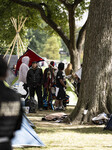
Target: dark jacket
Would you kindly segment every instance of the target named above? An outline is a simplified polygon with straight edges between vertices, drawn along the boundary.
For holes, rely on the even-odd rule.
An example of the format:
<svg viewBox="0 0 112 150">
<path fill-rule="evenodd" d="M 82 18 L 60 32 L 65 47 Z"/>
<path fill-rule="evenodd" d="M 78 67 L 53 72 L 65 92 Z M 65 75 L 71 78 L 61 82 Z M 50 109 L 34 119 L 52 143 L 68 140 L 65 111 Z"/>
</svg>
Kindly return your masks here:
<svg viewBox="0 0 112 150">
<path fill-rule="evenodd" d="M 34 87 L 41 86 L 43 83 L 43 74 L 42 69 L 37 67 L 35 70 L 32 68 L 30 68 L 27 74 L 27 85 L 30 87 Z"/>
<path fill-rule="evenodd" d="M 9 88 L 4 85 L 3 81 L 0 81 L 0 137 L 8 137 L 10 140 L 13 136 L 14 131 L 18 130 L 19 128 L 20 130 L 22 119 L 22 108 L 19 94 L 16 93 L 16 92 Z"/>
</svg>

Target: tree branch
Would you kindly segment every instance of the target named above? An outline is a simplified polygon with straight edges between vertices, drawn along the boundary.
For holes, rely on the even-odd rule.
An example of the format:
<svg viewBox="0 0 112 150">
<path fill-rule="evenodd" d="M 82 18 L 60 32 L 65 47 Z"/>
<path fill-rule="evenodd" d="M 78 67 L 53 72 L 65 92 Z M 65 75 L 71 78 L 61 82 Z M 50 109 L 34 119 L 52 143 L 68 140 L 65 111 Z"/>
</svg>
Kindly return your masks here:
<svg viewBox="0 0 112 150">
<path fill-rule="evenodd" d="M 79 32 L 78 38 L 76 43 L 76 47 L 78 50 L 79 52 L 82 48 L 82 44 L 83 45 L 85 40 L 86 30 L 87 20 L 86 22 L 83 26 Z"/>
<path fill-rule="evenodd" d="M 45 3 L 39 3 L 39 5 L 44 6 L 46 8 L 47 12 L 47 17 L 51 18 L 51 13 L 48 7 Z"/>
<path fill-rule="evenodd" d="M 59 2 L 60 2 L 67 8 L 68 8 L 68 4 L 69 5 L 66 0 L 59 0 Z"/>
<path fill-rule="evenodd" d="M 77 7 L 78 5 L 79 4 L 85 0 L 75 0 L 73 5 L 75 9 Z"/>
<path fill-rule="evenodd" d="M 22 0 L 9 0 L 12 1 L 23 6 L 36 9 L 39 11 L 42 18 L 50 27 L 56 31 L 63 40 L 68 48 L 69 48 L 69 41 L 68 37 L 64 34 L 61 28 L 51 19 L 50 15 L 46 15 L 44 10 L 42 6 L 43 4 L 42 3 L 38 4 L 33 2 L 26 2 Z M 44 6 L 46 5 L 45 3 Z"/>
</svg>

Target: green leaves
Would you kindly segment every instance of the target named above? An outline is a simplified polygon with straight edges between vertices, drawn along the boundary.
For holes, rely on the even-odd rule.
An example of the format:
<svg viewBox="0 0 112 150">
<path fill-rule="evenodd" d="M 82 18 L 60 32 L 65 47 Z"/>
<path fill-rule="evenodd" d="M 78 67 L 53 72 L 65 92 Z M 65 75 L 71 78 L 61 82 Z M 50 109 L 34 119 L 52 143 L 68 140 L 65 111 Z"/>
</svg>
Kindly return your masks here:
<svg viewBox="0 0 112 150">
<path fill-rule="evenodd" d="M 51 59 L 55 60 L 59 59 L 59 54 L 60 44 L 56 36 L 51 36 L 53 37 L 48 38 L 45 44 L 44 43 L 44 48 L 43 52 L 40 53 L 40 55 L 47 58 L 47 59 Z"/>
<path fill-rule="evenodd" d="M 42 26 L 43 21 L 40 15 L 40 12 L 36 9 L 31 8 L 19 5 L 20 4 L 15 3 L 10 0 L 0 0 L 0 37 L 0 41 L 4 43 L 4 40 L 6 45 L 7 45 L 11 42 L 14 37 L 16 33 L 14 28 L 10 20 L 11 17 L 19 18 L 17 17 L 20 16 L 27 17 L 27 22 L 26 20 L 25 27 L 27 28 L 23 28 L 20 33 L 20 37 L 21 36 L 24 42 L 25 34 L 27 31 L 26 29 L 28 28 L 28 29 L 32 28 L 34 29 L 38 29 L 42 28 L 41 24 Z M 68 11 L 66 7 L 58 0 L 24 0 L 22 1 L 31 2 L 35 2 L 36 4 L 45 3 L 45 5 L 42 5 L 42 7 L 45 11 L 45 13 L 48 17 L 49 18 L 53 20 L 63 32 L 65 35 L 69 36 L 69 32 L 68 17 Z M 80 19 L 85 11 L 88 9 L 88 0 L 85 0 L 85 1 L 79 4 L 75 11 L 75 17 Z M 46 24 L 45 25 L 42 30 L 46 30 L 52 34 L 54 33 L 54 30 Z M 74 0 L 66 0 L 69 4 L 73 4 L 74 2 Z M 47 6 L 47 7 L 45 6 L 46 4 Z M 48 15 L 49 14 L 51 15 Z"/>
<path fill-rule="evenodd" d="M 81 19 L 83 14 L 84 14 L 84 12 L 88 10 L 90 2 L 90 0 L 86 0 L 82 2 L 78 5 L 78 6 L 75 11 L 75 17 L 80 20 Z"/>
</svg>

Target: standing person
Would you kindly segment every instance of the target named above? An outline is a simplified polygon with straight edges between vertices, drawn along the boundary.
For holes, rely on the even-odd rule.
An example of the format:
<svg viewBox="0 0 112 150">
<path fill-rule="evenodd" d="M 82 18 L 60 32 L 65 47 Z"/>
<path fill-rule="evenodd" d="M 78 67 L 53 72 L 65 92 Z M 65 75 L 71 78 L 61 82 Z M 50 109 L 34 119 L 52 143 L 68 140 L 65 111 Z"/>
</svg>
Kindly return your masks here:
<svg viewBox="0 0 112 150">
<path fill-rule="evenodd" d="M 41 68 L 39 68 L 36 61 L 34 61 L 33 63 L 32 61 L 32 66 L 29 70 L 27 74 L 27 84 L 29 88 L 30 92 L 30 98 L 34 97 L 35 92 L 36 92 L 38 99 L 38 109 L 41 110 L 42 110 L 43 106 L 42 96 L 42 92 L 43 78 L 43 73 Z"/>
<path fill-rule="evenodd" d="M 44 74 L 43 81 L 44 91 L 43 100 L 45 100 L 48 101 L 48 106 L 49 108 L 51 104 L 52 106 L 51 102 L 52 104 L 52 93 L 51 88 L 54 86 L 55 82 L 54 67 L 54 61 L 51 61 L 49 67 L 45 69 Z M 48 96 L 48 100 L 47 100 L 47 96 Z"/>
<path fill-rule="evenodd" d="M 22 58 L 22 64 L 20 65 L 19 72 L 19 77 L 18 81 L 21 82 L 25 83 L 23 85 L 24 88 L 27 92 L 28 94 L 28 91 L 27 86 L 28 88 L 26 80 L 27 76 L 27 73 L 29 69 L 29 65 L 28 67 L 30 59 L 28 56 L 26 56 Z M 27 94 L 25 96 L 21 96 L 25 98 Z"/>
<path fill-rule="evenodd" d="M 67 69 L 66 67 L 65 72 L 66 76 L 71 75 L 73 71 L 72 66 L 72 64 L 70 62 L 67 66 Z"/>
<path fill-rule="evenodd" d="M 12 150 L 11 141 L 12 137 L 13 139 L 14 133 L 15 131 L 20 129 L 22 120 L 22 109 L 21 104 L 20 97 L 16 92 L 9 88 L 5 86 L 3 81 L 6 79 L 7 72 L 8 68 L 7 63 L 2 59 L 4 58 L 0 58 L 0 150 Z"/>
<path fill-rule="evenodd" d="M 55 110 L 64 110 L 63 105 L 63 100 L 65 99 L 66 95 L 65 89 L 66 89 L 65 77 L 63 72 L 64 68 L 64 63 L 59 63 L 58 67 L 58 71 L 56 77 L 56 106 Z"/>
</svg>

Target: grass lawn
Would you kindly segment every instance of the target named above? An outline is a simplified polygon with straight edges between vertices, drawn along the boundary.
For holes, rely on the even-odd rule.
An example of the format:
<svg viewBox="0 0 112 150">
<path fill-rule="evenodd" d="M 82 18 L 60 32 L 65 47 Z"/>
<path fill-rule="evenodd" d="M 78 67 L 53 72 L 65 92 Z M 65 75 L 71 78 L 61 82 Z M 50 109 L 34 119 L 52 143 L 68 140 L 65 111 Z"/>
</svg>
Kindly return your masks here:
<svg viewBox="0 0 112 150">
<path fill-rule="evenodd" d="M 36 126 L 35 130 L 45 145 L 45 147 L 37 148 L 39 147 L 26 148 L 20 149 L 22 148 L 13 149 L 16 150 L 41 150 L 39 149 L 46 150 L 111 150 L 112 148 L 112 132 L 110 131 L 103 131 L 103 127 L 105 126 L 85 125 L 76 125 L 72 124 L 72 125 L 56 123 L 52 122 L 42 122 L 41 119 L 44 115 L 52 113 L 54 111 L 39 111 L 35 114 L 30 114 L 28 115 L 30 119 L 35 125 Z M 68 114 L 72 111 L 73 107 L 69 107 L 69 108 L 64 112 Z"/>
</svg>

